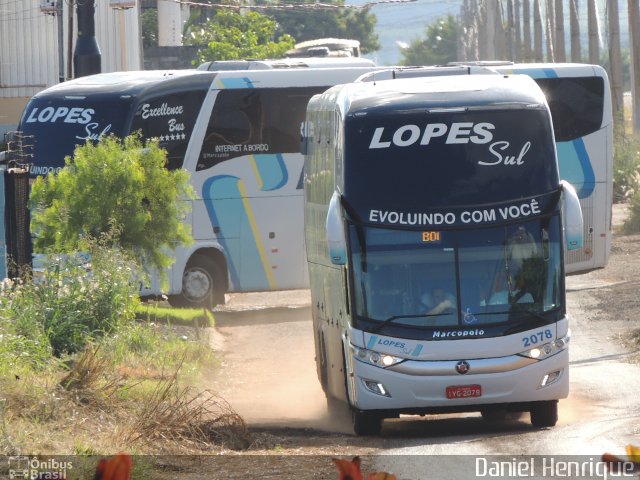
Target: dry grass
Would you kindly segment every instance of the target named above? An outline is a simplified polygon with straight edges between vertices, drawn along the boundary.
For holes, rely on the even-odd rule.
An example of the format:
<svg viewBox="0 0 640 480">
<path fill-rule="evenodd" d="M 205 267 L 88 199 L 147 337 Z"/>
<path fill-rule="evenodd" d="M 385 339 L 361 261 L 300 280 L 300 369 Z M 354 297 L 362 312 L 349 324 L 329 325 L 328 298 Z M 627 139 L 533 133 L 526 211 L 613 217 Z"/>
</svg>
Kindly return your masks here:
<svg viewBox="0 0 640 480">
<path fill-rule="evenodd" d="M 97 408 L 102 408 L 108 405 L 114 405 L 116 393 L 124 386 L 123 379 L 111 369 L 109 359 L 99 355 L 99 348 L 89 344 L 82 353 L 77 361 L 72 362 L 70 370 L 60 381 L 60 386 L 67 392 L 74 393 L 76 402 L 87 404 L 92 404 Z"/>
<path fill-rule="evenodd" d="M 152 369 L 148 371 L 112 363 L 113 359 L 98 347 L 89 346 L 72 361 L 68 361 L 66 371 L 58 367 L 23 378 L 0 378 L 0 454 L 8 455 L 23 452 L 36 452 L 56 455 L 95 453 L 106 455 L 122 451 L 134 452 L 138 454 L 199 454 L 205 452 L 247 449 L 252 441 L 246 424 L 225 400 L 210 391 L 198 391 L 191 386 L 182 386 L 181 361 L 177 368 L 166 370 Z"/>
<path fill-rule="evenodd" d="M 123 442 L 133 444 L 156 445 L 160 442 L 169 442 L 174 445 L 181 445 L 184 454 L 200 448 L 215 445 L 235 450 L 247 449 L 251 443 L 249 431 L 244 421 L 227 402 L 210 391 L 198 392 L 189 387 L 183 387 L 179 385 L 177 373 L 158 382 L 157 386 L 123 434 Z"/>
</svg>

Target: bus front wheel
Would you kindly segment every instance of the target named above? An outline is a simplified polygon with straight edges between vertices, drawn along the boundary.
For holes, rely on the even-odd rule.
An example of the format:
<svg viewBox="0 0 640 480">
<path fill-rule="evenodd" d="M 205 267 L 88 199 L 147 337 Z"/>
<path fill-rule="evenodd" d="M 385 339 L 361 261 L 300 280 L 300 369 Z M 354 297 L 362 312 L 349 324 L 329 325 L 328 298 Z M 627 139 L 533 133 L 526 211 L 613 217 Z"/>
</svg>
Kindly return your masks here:
<svg viewBox="0 0 640 480">
<path fill-rule="evenodd" d="M 352 413 L 352 421 L 355 434 L 359 436 L 372 436 L 380 433 L 382 426 L 382 418 L 378 415 L 371 412 L 361 411 L 353 408 Z"/>
<path fill-rule="evenodd" d="M 552 400 L 550 401 L 542 401 L 534 403 L 530 410 L 530 417 L 532 425 L 537 428 L 551 427 L 555 426 L 558 420 L 558 400 Z"/>
<path fill-rule="evenodd" d="M 182 286 L 181 294 L 169 296 L 169 303 L 175 307 L 212 308 L 216 305 L 224 302 L 221 299 L 224 292 L 219 291 L 222 281 L 222 276 L 223 272 L 220 266 L 214 260 L 207 256 L 199 254 L 194 254 L 187 264 L 183 273 Z"/>
</svg>

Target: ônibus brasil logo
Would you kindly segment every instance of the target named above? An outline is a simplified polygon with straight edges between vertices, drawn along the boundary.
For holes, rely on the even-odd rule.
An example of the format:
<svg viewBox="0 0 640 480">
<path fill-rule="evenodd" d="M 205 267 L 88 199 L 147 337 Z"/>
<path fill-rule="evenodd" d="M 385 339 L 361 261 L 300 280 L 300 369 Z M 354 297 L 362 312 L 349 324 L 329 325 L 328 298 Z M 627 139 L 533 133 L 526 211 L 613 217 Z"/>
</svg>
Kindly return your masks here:
<svg viewBox="0 0 640 480">
<path fill-rule="evenodd" d="M 8 458 L 8 471 L 10 479 L 49 480 L 64 480 L 68 478 L 67 472 L 73 468 L 73 462 L 51 458 L 47 459 L 24 456 L 12 456 Z"/>
</svg>

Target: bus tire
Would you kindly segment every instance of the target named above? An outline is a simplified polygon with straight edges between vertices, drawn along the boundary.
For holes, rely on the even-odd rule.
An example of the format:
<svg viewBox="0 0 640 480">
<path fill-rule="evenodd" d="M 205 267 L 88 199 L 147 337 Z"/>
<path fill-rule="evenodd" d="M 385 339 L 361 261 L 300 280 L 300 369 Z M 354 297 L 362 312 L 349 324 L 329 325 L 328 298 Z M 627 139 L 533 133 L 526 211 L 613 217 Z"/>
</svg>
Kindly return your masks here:
<svg viewBox="0 0 640 480">
<path fill-rule="evenodd" d="M 223 298 L 224 292 L 220 291 L 220 287 L 223 283 L 223 270 L 217 262 L 208 256 L 200 254 L 194 254 L 188 261 L 183 273 L 182 290 L 180 294 L 169 296 L 168 300 L 172 307 L 212 308 L 220 303 L 224 303 Z"/>
<path fill-rule="evenodd" d="M 380 433 L 382 426 L 382 418 L 378 415 L 374 413 L 352 409 L 352 419 L 353 429 L 356 435 L 361 436 L 372 436 L 377 435 Z"/>
<path fill-rule="evenodd" d="M 546 401 L 534 402 L 530 410 L 530 417 L 532 425 L 537 428 L 554 427 L 558 420 L 558 400 L 552 400 L 550 401 Z"/>
</svg>

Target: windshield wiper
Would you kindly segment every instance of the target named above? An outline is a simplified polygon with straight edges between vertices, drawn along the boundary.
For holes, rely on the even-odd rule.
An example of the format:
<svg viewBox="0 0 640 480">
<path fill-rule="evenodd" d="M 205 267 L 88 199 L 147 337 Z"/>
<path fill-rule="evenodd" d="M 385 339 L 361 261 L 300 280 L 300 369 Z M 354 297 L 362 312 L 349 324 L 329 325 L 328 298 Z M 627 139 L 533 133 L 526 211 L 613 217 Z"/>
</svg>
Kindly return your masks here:
<svg viewBox="0 0 640 480">
<path fill-rule="evenodd" d="M 394 315 L 384 320 L 373 328 L 369 333 L 376 333 L 389 324 L 400 318 L 415 318 L 434 317 L 439 316 L 444 314 L 440 313 L 437 313 L 435 314 L 412 314 L 398 315 Z M 411 326 L 417 326 L 415 325 L 408 325 Z"/>
<path fill-rule="evenodd" d="M 510 322 L 513 325 L 505 331 L 503 335 L 507 335 L 538 327 L 545 326 L 554 323 L 554 320 L 551 320 L 539 312 L 525 309 L 508 312 L 511 315 L 517 315 L 519 318 Z M 544 313 L 549 313 L 553 310 L 549 310 Z"/>
</svg>

